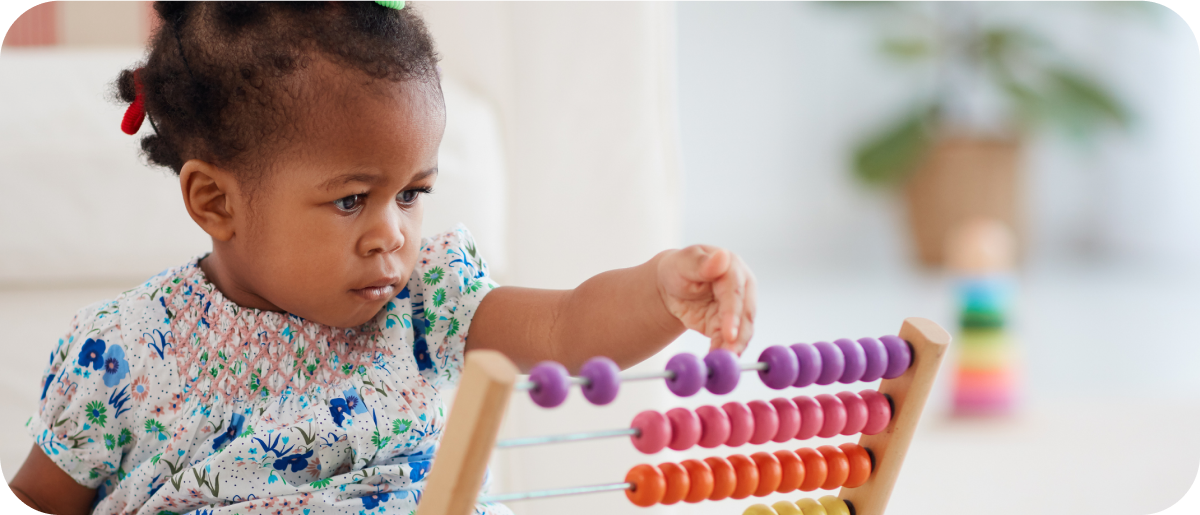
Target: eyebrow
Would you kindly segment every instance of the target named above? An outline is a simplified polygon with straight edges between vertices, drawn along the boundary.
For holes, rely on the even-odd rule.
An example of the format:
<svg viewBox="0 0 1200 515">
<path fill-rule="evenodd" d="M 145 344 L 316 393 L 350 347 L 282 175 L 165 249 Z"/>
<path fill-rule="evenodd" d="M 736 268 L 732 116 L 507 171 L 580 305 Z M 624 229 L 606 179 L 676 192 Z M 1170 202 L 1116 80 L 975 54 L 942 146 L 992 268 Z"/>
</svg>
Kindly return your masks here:
<svg viewBox="0 0 1200 515">
<path fill-rule="evenodd" d="M 331 178 L 320 185 L 321 189 L 332 190 L 350 183 L 362 183 L 370 185 L 376 184 L 384 180 L 383 176 L 379 174 L 358 172 L 344 174 Z M 419 172 L 410 179 L 411 183 L 439 173 L 437 166 L 429 169 Z"/>
</svg>

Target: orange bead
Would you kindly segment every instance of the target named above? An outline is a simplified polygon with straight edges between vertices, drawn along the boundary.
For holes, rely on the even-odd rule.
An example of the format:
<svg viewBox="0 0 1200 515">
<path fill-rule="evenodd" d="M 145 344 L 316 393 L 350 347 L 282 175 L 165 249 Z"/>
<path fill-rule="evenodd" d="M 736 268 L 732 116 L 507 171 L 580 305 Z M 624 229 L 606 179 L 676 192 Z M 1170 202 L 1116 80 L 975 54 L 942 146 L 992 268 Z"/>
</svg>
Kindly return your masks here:
<svg viewBox="0 0 1200 515">
<path fill-rule="evenodd" d="M 714 488 L 714 476 L 712 468 L 706 463 L 700 460 L 690 459 L 679 463 L 688 473 L 690 485 L 687 495 L 683 499 L 684 502 L 691 503 L 696 503 L 708 499 L 713 492 Z"/>
<path fill-rule="evenodd" d="M 828 465 L 823 455 L 812 448 L 802 448 L 795 451 L 802 461 L 806 471 L 806 476 L 799 487 L 800 491 L 813 491 L 820 487 L 826 480 L 828 473 Z"/>
<path fill-rule="evenodd" d="M 667 462 L 659 464 L 659 469 L 663 474 L 666 481 L 666 488 L 663 496 L 659 503 L 666 505 L 671 505 L 683 500 L 690 490 L 690 479 L 687 470 L 679 464 Z"/>
<path fill-rule="evenodd" d="M 659 468 L 646 464 L 640 464 L 629 470 L 624 481 L 634 486 L 624 491 L 633 504 L 642 507 L 647 507 L 655 505 L 662 499 L 666 489 L 666 480 Z"/>
<path fill-rule="evenodd" d="M 712 492 L 708 498 L 710 500 L 721 500 L 729 497 L 733 493 L 737 483 L 737 477 L 733 466 L 727 459 L 720 457 L 708 457 L 703 460 L 712 469 L 713 479 L 713 488 Z"/>
<path fill-rule="evenodd" d="M 845 482 L 849 475 L 849 461 L 845 453 L 840 449 L 831 445 L 825 445 L 817 448 L 817 451 L 821 453 L 824 457 L 828 467 L 828 474 L 825 481 L 820 487 L 825 490 L 831 490 L 841 487 Z"/>
<path fill-rule="evenodd" d="M 776 451 L 775 450 L 774 454 L 781 464 L 781 481 L 776 491 L 780 493 L 787 493 L 798 489 L 805 479 L 805 467 L 803 462 L 795 452 L 785 449 Z"/>
<path fill-rule="evenodd" d="M 736 484 L 734 490 L 729 496 L 734 499 L 743 499 L 748 497 L 757 490 L 759 479 L 759 473 L 757 465 L 752 459 L 743 455 L 737 454 L 727 457 L 728 461 L 732 464 L 736 475 Z"/>
<path fill-rule="evenodd" d="M 855 488 L 860 486 L 868 480 L 872 471 L 871 457 L 867 450 L 863 447 L 854 443 L 844 443 L 838 447 L 844 452 L 848 459 L 849 467 L 849 474 L 842 486 L 849 488 Z"/>
<path fill-rule="evenodd" d="M 760 498 L 776 491 L 782 480 L 782 466 L 777 457 L 773 454 L 765 452 L 758 452 L 751 455 L 750 457 L 755 463 L 758 470 L 759 480 L 756 488 L 752 494 Z"/>
</svg>

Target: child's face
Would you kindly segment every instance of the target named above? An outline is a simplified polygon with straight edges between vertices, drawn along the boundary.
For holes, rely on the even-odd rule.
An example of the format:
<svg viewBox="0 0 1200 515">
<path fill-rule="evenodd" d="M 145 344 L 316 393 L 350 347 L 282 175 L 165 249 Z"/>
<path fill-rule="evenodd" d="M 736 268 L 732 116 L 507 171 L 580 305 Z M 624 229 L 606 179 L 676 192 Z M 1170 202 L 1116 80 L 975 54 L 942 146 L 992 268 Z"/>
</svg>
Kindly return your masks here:
<svg viewBox="0 0 1200 515">
<path fill-rule="evenodd" d="M 422 217 L 422 193 L 432 187 L 437 176 L 437 153 L 446 120 L 438 86 L 413 82 L 362 87 L 360 82 L 336 75 L 317 78 L 311 104 L 304 109 L 310 120 L 297 139 L 272 159 L 271 168 L 242 198 L 248 207 L 238 219 L 234 238 L 224 243 L 231 256 L 222 255 L 225 269 L 236 270 L 236 283 L 275 308 L 335 327 L 353 327 L 367 322 L 404 287 L 418 259 Z M 339 83 L 327 88 L 322 81 Z"/>
</svg>

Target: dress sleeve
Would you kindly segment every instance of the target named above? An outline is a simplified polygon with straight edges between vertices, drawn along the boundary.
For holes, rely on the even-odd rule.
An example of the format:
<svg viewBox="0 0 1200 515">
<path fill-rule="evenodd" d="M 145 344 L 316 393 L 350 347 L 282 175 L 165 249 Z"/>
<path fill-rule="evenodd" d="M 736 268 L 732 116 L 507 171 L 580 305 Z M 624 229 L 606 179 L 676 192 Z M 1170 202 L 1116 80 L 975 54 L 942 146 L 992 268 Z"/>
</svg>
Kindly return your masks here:
<svg viewBox="0 0 1200 515">
<path fill-rule="evenodd" d="M 124 450 L 132 446 L 134 438 L 129 424 L 131 404 L 128 390 L 130 366 L 125 347 L 121 339 L 118 305 L 116 301 L 88 307 L 76 314 L 66 335 L 60 339 L 50 357 L 50 363 L 41 378 L 41 396 L 37 412 L 28 423 L 29 433 L 49 458 L 81 485 L 96 489 L 106 478 L 118 472 Z"/>
<path fill-rule="evenodd" d="M 479 254 L 472 236 L 464 226 L 459 223 L 452 231 L 423 240 L 420 257 L 410 282 L 410 288 L 413 292 L 414 352 L 420 373 L 434 385 L 447 381 L 456 384 L 462 368 L 465 344 L 472 319 L 484 296 L 497 285 L 489 276 L 487 264 Z"/>
</svg>

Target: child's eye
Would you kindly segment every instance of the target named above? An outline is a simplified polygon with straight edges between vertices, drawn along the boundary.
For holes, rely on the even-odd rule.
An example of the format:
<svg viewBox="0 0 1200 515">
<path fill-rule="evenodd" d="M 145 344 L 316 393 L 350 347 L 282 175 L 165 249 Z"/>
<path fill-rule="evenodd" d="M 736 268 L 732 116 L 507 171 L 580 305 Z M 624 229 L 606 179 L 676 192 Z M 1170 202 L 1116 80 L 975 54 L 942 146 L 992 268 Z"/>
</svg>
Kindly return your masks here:
<svg viewBox="0 0 1200 515">
<path fill-rule="evenodd" d="M 403 191 L 397 195 L 397 201 L 403 205 L 412 205 L 417 201 L 421 194 L 431 193 L 431 188 L 419 188 L 417 189 L 412 189 Z"/>
<path fill-rule="evenodd" d="M 349 212 L 356 210 L 362 205 L 365 195 L 361 194 L 355 194 L 335 200 L 333 203 L 340 211 Z"/>
</svg>

